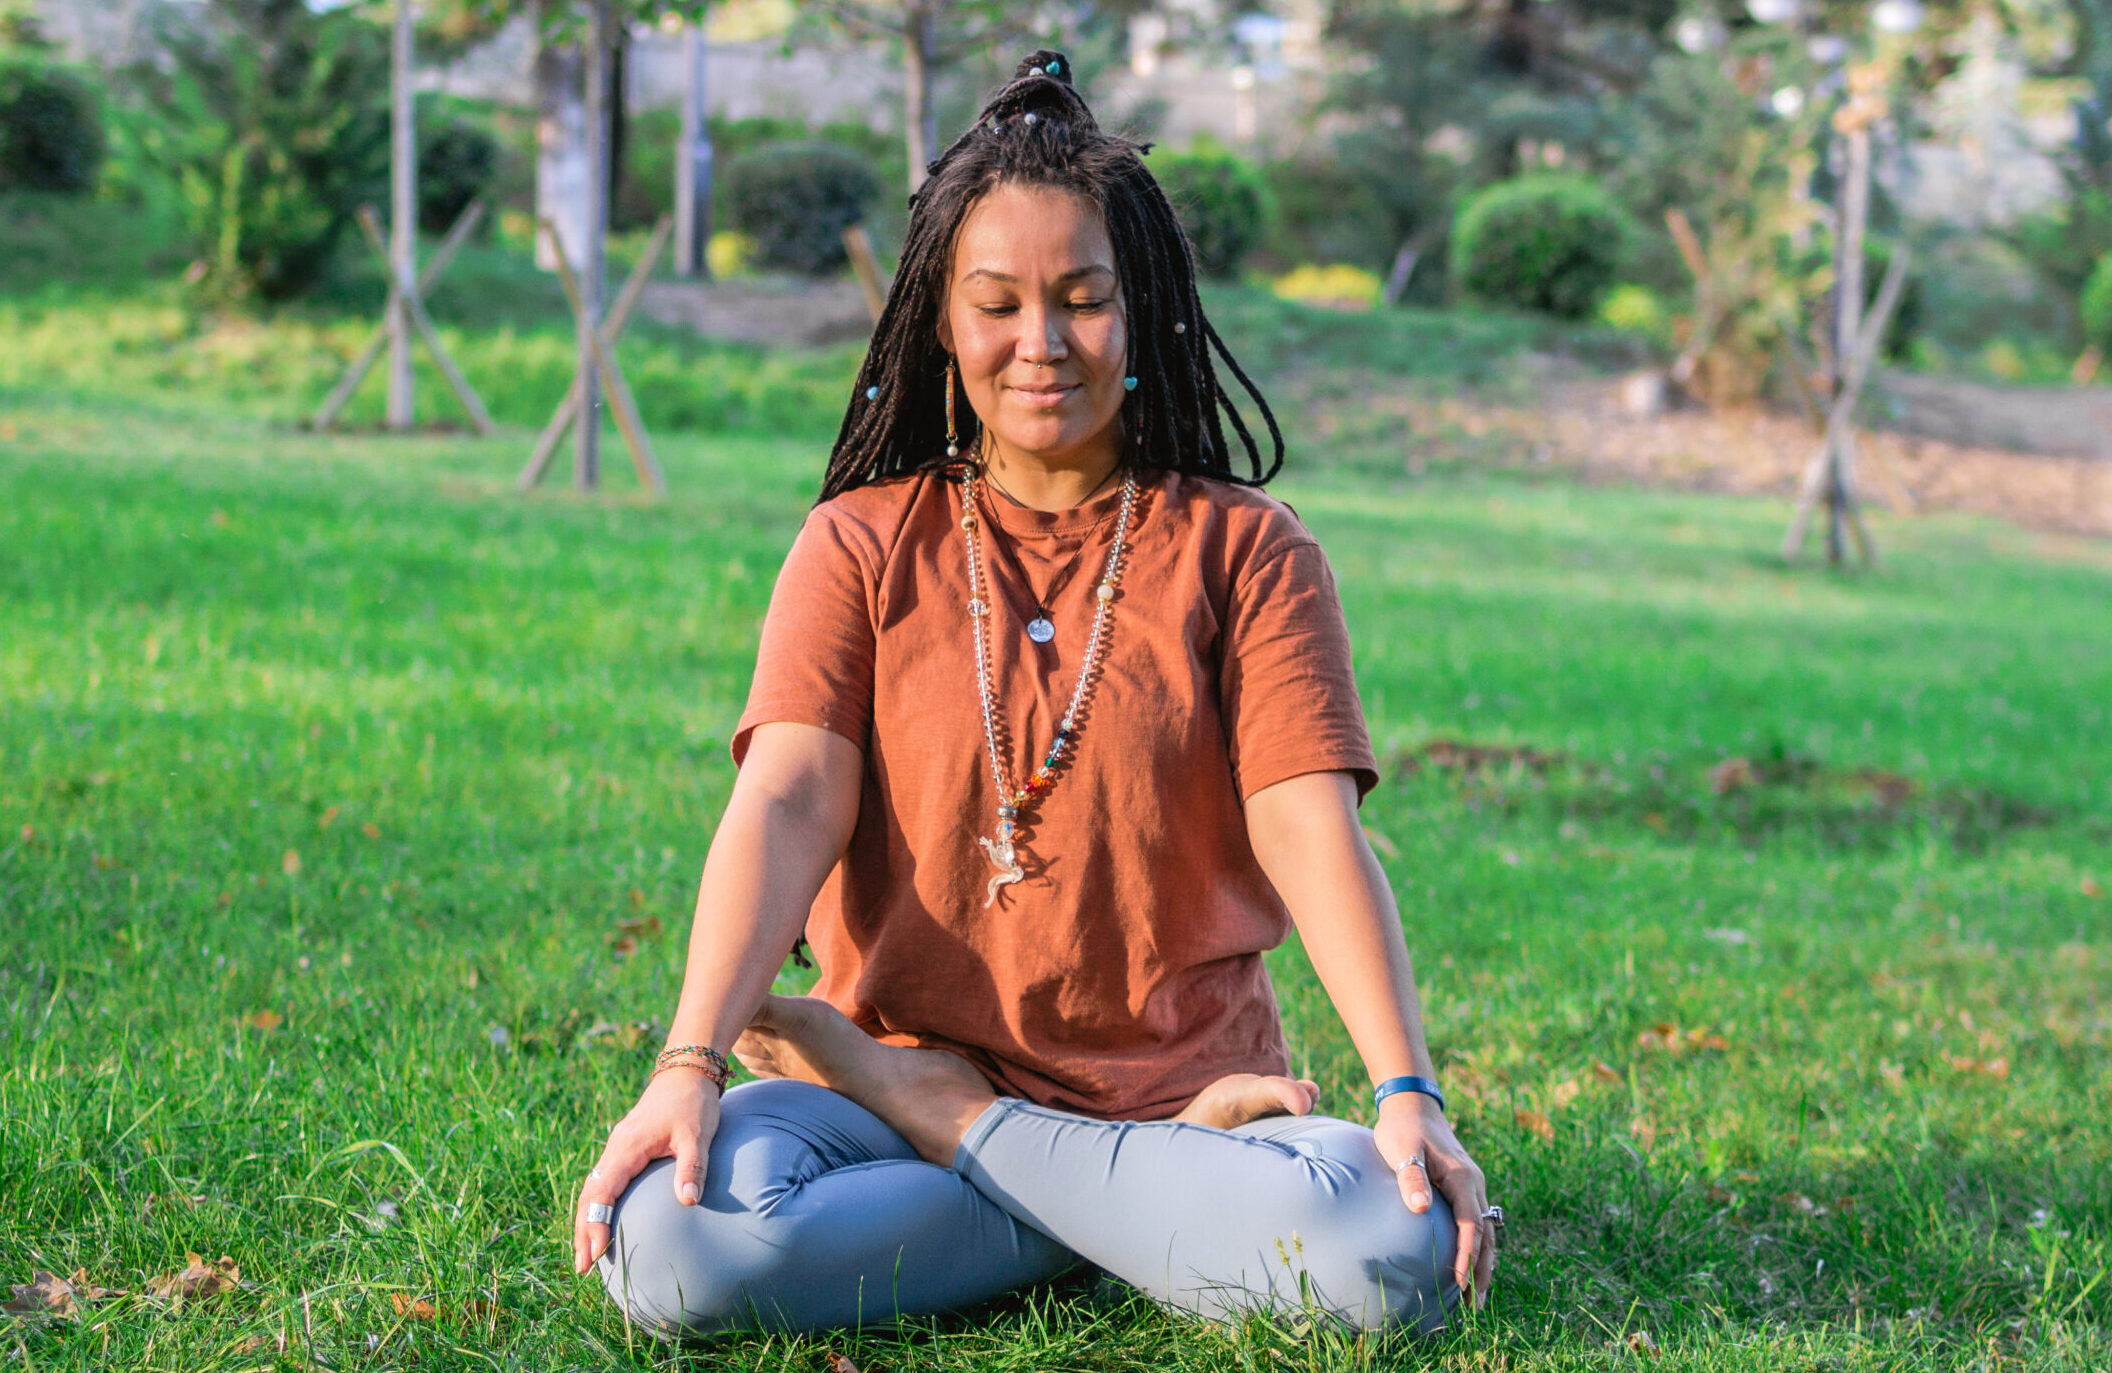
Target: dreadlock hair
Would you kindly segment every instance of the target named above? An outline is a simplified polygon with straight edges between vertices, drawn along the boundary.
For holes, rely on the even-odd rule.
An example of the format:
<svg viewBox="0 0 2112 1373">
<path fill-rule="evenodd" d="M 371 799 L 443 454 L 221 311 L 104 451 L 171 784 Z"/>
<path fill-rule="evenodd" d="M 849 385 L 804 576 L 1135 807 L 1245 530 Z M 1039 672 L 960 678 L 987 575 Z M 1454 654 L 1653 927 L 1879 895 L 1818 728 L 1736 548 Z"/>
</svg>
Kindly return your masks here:
<svg viewBox="0 0 2112 1373">
<path fill-rule="evenodd" d="M 1283 438 L 1269 406 L 1204 315 L 1197 291 L 1194 251 L 1170 203 L 1142 160 L 1151 145 L 1104 133 L 1075 89 L 1066 55 L 1043 48 L 1024 60 L 967 131 L 928 166 L 928 179 L 910 199 L 908 227 L 897 274 L 854 386 L 817 502 L 884 478 L 957 464 L 945 456 L 944 381 L 947 357 L 937 335 L 957 233 L 972 205 L 1003 183 L 1057 188 L 1097 204 L 1103 214 L 1125 303 L 1130 366 L 1139 385 L 1123 398 L 1122 423 L 1133 444 L 1131 462 L 1259 487 L 1274 477 L 1284 461 Z M 1255 437 L 1218 379 L 1210 357 L 1212 347 L 1259 408 L 1273 446 L 1273 461 L 1265 472 Z M 1234 475 L 1224 421 L 1244 447 L 1253 476 Z"/>
</svg>

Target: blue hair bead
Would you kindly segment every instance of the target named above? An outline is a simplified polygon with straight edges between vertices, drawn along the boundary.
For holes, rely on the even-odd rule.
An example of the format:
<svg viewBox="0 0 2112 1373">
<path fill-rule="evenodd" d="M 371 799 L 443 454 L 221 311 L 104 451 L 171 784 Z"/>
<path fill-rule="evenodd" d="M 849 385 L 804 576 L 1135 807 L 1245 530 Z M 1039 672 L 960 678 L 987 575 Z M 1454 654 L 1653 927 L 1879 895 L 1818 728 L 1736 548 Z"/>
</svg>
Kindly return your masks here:
<svg viewBox="0 0 2112 1373">
<path fill-rule="evenodd" d="M 1052 76 L 1059 74 L 1061 69 L 1060 61 L 1051 60 L 1044 69 L 1045 73 Z"/>
<path fill-rule="evenodd" d="M 1124 386 L 1126 391 L 1133 391 L 1137 388 L 1138 382 L 1138 378 L 1134 376 L 1126 376 L 1124 379 Z"/>
<path fill-rule="evenodd" d="M 865 395 L 868 400 L 876 400 L 880 393 L 879 387 L 875 385 L 867 388 Z"/>
</svg>

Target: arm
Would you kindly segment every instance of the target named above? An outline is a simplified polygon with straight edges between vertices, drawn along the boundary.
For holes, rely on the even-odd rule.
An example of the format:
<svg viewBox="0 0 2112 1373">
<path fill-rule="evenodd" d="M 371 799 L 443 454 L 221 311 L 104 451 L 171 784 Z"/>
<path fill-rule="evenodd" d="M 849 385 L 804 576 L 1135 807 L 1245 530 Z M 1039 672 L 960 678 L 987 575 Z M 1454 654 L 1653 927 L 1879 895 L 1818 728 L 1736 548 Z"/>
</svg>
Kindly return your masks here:
<svg viewBox="0 0 2112 1373">
<path fill-rule="evenodd" d="M 1374 1083 L 1402 1074 L 1435 1077 L 1424 1035 L 1412 968 L 1390 886 L 1358 823 L 1355 779 L 1345 771 L 1303 773 L 1261 789 L 1247 799 L 1245 812 L 1251 848 L 1295 922 L 1315 972 L 1341 1018 Z M 1411 1211 L 1428 1210 L 1430 1185 L 1442 1189 L 1460 1227 L 1455 1277 L 1463 1288 L 1472 1275 L 1476 1302 L 1484 1299 L 1494 1264 L 1493 1243 L 1480 1217 L 1487 1204 L 1485 1179 L 1458 1142 L 1436 1101 L 1420 1093 L 1402 1092 L 1381 1103 L 1376 1134 L 1381 1153 L 1392 1166 L 1421 1155 L 1427 1166 L 1399 1169 L 1400 1188 Z"/>
<path fill-rule="evenodd" d="M 861 796 L 863 755 L 858 743 L 817 726 L 782 721 L 756 727 L 704 865 L 680 996 L 666 1043 L 705 1045 L 726 1053 L 756 1011 L 804 923 L 816 894 L 850 841 Z M 609 1226 L 585 1222 L 586 1206 L 613 1203 L 649 1161 L 673 1155 L 678 1199 L 692 1205 L 701 1194 L 706 1150 L 718 1119 L 718 1092 L 700 1072 L 677 1069 L 654 1076 L 631 1111 L 616 1125 L 580 1197 L 575 1217 L 575 1269 L 584 1272 L 609 1241 Z"/>
</svg>

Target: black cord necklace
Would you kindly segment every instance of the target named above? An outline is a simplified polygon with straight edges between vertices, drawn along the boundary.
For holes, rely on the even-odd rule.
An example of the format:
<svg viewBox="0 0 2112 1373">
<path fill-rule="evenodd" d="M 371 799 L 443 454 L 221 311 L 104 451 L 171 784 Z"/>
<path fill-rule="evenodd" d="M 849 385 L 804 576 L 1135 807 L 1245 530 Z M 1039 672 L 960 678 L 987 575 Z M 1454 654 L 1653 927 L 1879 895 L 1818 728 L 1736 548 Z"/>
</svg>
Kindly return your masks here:
<svg viewBox="0 0 2112 1373">
<path fill-rule="evenodd" d="M 1035 595 L 1032 583 L 1001 533 L 1001 523 L 991 511 L 991 543 L 1002 555 L 1020 584 L 1026 587 L 1035 604 L 1035 613 L 1025 626 L 1028 637 L 1037 644 L 1046 644 L 1054 638 L 1055 628 L 1048 607 L 1074 572 L 1090 539 L 1090 530 L 1082 537 L 1079 547 L 1045 594 Z M 1094 489 L 1076 504 L 1081 505 L 1093 498 L 1121 468 L 1119 461 Z M 997 485 L 984 464 L 983 475 L 1002 493 L 1019 504 L 1024 504 Z"/>
</svg>

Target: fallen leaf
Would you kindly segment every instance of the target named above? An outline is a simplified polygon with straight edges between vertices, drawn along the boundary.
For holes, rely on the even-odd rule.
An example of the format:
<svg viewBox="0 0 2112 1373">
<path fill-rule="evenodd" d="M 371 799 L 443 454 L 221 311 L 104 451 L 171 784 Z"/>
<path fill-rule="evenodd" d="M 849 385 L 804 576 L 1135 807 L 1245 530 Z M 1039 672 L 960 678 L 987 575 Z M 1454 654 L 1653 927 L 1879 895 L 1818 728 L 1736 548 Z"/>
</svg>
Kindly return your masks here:
<svg viewBox="0 0 2112 1373">
<path fill-rule="evenodd" d="M 319 828 L 327 830 L 334 822 L 340 812 L 338 807 L 334 805 L 327 808 L 318 821 Z"/>
<path fill-rule="evenodd" d="M 216 509 L 211 512 L 210 521 L 215 528 L 224 529 L 231 527 L 233 520 L 224 509 Z"/>
<path fill-rule="evenodd" d="M 172 1205 L 182 1205 L 186 1207 L 193 1207 L 206 1203 L 209 1198 L 204 1194 L 150 1194 L 143 1203 L 141 1209 L 141 1219 L 149 1218 L 157 1208 Z"/>
<path fill-rule="evenodd" d="M 268 1007 L 251 1013 L 243 1018 L 243 1023 L 257 1030 L 268 1033 L 279 1028 L 284 1022 L 283 1016 Z"/>
<path fill-rule="evenodd" d="M 109 871 L 116 863 L 112 856 L 102 853 L 95 853 L 91 860 L 94 867 L 101 871 Z"/>
<path fill-rule="evenodd" d="M 1778 1199 L 1793 1210 L 1807 1215 L 1813 1213 L 1816 1208 L 1815 1204 L 1809 1196 L 1801 1193 L 1788 1193 L 1783 1195 Z"/>
<path fill-rule="evenodd" d="M 1649 1117 L 1637 1116 L 1630 1121 L 1630 1133 L 1646 1153 L 1653 1150 L 1657 1135 L 1657 1127 Z"/>
<path fill-rule="evenodd" d="M 2103 887 L 2093 878 L 2085 877 L 2080 881 L 2079 888 L 2084 896 L 2095 899 L 2103 897 Z M 27 836 L 27 827 L 25 827 L 25 839 Z"/>
<path fill-rule="evenodd" d="M 21 1316 L 45 1316 L 72 1318 L 78 1315 L 80 1303 L 129 1294 L 121 1289 L 104 1289 L 88 1281 L 85 1268 L 78 1268 L 69 1279 L 43 1270 L 34 1270 L 30 1284 L 12 1286 L 12 1299 L 0 1306 L 0 1312 Z"/>
<path fill-rule="evenodd" d="M 1659 1345 L 1647 1331 L 1639 1330 L 1629 1334 L 1626 1338 L 1625 1345 L 1630 1352 L 1640 1355 L 1646 1354 L 1654 1358 L 1662 1354 Z"/>
<path fill-rule="evenodd" d="M 1731 757 L 1720 762 L 1709 771 L 1709 781 L 1712 792 L 1718 795 L 1724 795 L 1751 784 L 1755 778 L 1750 760 L 1742 757 Z"/>
<path fill-rule="evenodd" d="M 1527 1132 L 1544 1141 L 1552 1141 L 1554 1137 L 1554 1128 L 1548 1116 L 1540 1112 L 1521 1109 L 1515 1112 L 1516 1123 Z"/>
<path fill-rule="evenodd" d="M 1554 1109 L 1560 1109 L 1568 1106 L 1576 1099 L 1582 1089 L 1576 1080 L 1570 1079 L 1559 1083 L 1553 1090 L 1551 1099 Z"/>
<path fill-rule="evenodd" d="M 432 1321 L 438 1318 L 439 1310 L 434 1304 L 424 1299 L 414 1299 L 401 1292 L 390 1294 L 397 1316 L 416 1321 Z"/>
<path fill-rule="evenodd" d="M 302 861 L 296 850 L 289 848 L 283 853 L 280 866 L 283 874 L 288 877 L 295 877 L 300 873 L 302 866 Z"/>
<path fill-rule="evenodd" d="M 1737 1199 L 1737 1194 L 1719 1185 L 1711 1185 L 1706 1192 L 1707 1199 L 1714 1203 L 1723 1204 L 1735 1203 Z"/>
<path fill-rule="evenodd" d="M 1953 1055 L 1946 1053 L 1943 1058 L 1956 1071 L 1987 1076 L 1999 1080 L 2004 1080 L 2009 1076 L 2010 1064 L 2006 1055 L 1987 1059 L 1979 1059 L 1961 1055 Z"/>
<path fill-rule="evenodd" d="M 619 959 L 627 957 L 636 952 L 639 947 L 638 940 L 632 935 L 624 934 L 613 940 L 611 944 L 611 951 L 613 956 Z"/>
<path fill-rule="evenodd" d="M 618 932 L 625 935 L 643 935 L 650 938 L 658 938 L 664 931 L 658 916 L 645 918 L 620 921 L 617 925 Z"/>
<path fill-rule="evenodd" d="M 1661 812 L 1650 812 L 1643 815 L 1642 820 L 1644 824 L 1658 834 L 1663 835 L 1667 833 L 1669 826 L 1666 818 Z"/>
<path fill-rule="evenodd" d="M 26 845 L 34 842 L 36 833 L 32 824 L 25 824 L 21 827 L 20 836 L 21 842 Z"/>
<path fill-rule="evenodd" d="M 826 1357 L 828 1373 L 861 1373 L 860 1368 L 847 1356 L 837 1353 L 831 1352 Z"/>
<path fill-rule="evenodd" d="M 499 1308 L 496 1302 L 482 1298 L 473 1298 L 462 1304 L 461 1311 L 466 1315 L 475 1319 L 488 1320 L 496 1315 Z"/>
<path fill-rule="evenodd" d="M 1658 1023 L 1638 1036 L 1638 1047 L 1677 1054 L 1691 1049 L 1700 1050 L 1725 1051 L 1730 1047 L 1727 1038 L 1704 1027 L 1696 1027 L 1683 1032 L 1674 1024 Z"/>
<path fill-rule="evenodd" d="M 1592 1066 L 1591 1072 L 1598 1081 L 1609 1083 L 1615 1083 L 1621 1081 L 1621 1075 L 1617 1070 L 1602 1061 L 1595 1061 Z"/>
<path fill-rule="evenodd" d="M 231 1257 L 225 1255 L 210 1264 L 195 1252 L 187 1252 L 185 1268 L 149 1279 L 146 1289 L 151 1296 L 164 1299 L 199 1299 L 238 1289 L 242 1285 L 239 1267 Z"/>
<path fill-rule="evenodd" d="M 1399 853 L 1397 845 L 1384 833 L 1369 826 L 1363 826 L 1363 832 L 1372 848 L 1385 857 L 1391 859 L 1398 859 Z"/>
<path fill-rule="evenodd" d="M 1882 1080 L 1892 1087 L 1901 1087 L 1904 1082 L 1904 1070 L 1902 1065 L 1888 1061 L 1881 1061 L 1878 1067 L 1879 1074 Z"/>
<path fill-rule="evenodd" d="M 371 840 L 381 838 L 381 829 L 374 823 L 370 821 L 362 823 L 361 829 L 363 834 Z"/>
<path fill-rule="evenodd" d="M 642 909 L 645 901 L 645 896 L 641 889 L 634 886 L 628 890 L 628 900 L 631 907 L 634 911 Z"/>
</svg>

